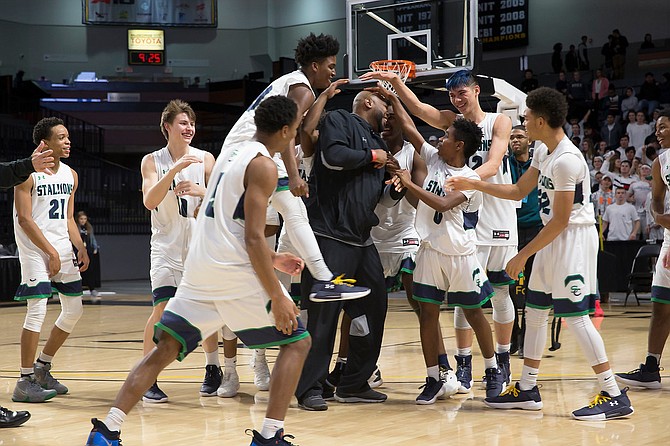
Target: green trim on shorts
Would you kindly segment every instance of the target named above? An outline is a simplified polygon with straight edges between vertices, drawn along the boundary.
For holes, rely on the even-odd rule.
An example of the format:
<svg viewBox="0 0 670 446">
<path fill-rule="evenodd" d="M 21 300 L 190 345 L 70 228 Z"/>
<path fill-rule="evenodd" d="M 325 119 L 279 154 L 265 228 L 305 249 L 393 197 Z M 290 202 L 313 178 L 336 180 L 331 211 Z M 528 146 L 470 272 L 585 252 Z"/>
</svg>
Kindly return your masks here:
<svg viewBox="0 0 670 446">
<path fill-rule="evenodd" d="M 415 300 L 421 302 L 434 304 L 439 305 L 441 305 L 445 302 L 443 301 L 439 301 L 426 298 L 422 298 L 417 296 L 413 294 L 412 297 Z"/>
<path fill-rule="evenodd" d="M 252 349 L 263 349 L 278 346 L 284 345 L 296 342 L 306 338 L 310 336 L 309 332 L 305 331 L 305 332 L 298 336 L 284 339 L 264 344 L 254 345 L 247 345 L 247 348 Z M 273 328 L 275 326 L 270 326 Z M 267 328 L 266 326 L 262 328 Z"/>
<path fill-rule="evenodd" d="M 536 305 L 529 302 L 526 302 L 526 306 L 528 307 L 537 309 L 542 310 L 549 310 L 553 308 L 553 305 L 545 306 Z"/>
<path fill-rule="evenodd" d="M 44 294 L 25 296 L 14 296 L 14 300 L 19 301 L 23 301 L 31 299 L 41 299 L 48 298 L 52 297 L 53 293 L 51 294 Z"/>
<path fill-rule="evenodd" d="M 453 308 L 458 307 L 466 309 L 473 309 L 482 308 L 492 297 L 495 293 L 496 292 L 492 292 L 483 300 L 478 304 L 473 305 L 453 304 L 447 304 L 448 308 Z M 448 299 L 448 292 L 447 294 L 447 301 Z"/>
<path fill-rule="evenodd" d="M 413 275 L 414 271 L 406 268 L 401 268 L 398 274 L 404 273 L 408 274 Z"/>
<path fill-rule="evenodd" d="M 670 300 L 666 300 L 656 297 L 652 297 L 651 300 L 651 302 L 662 304 L 670 304 Z"/>
<path fill-rule="evenodd" d="M 278 186 L 275 190 L 275 192 L 287 191 L 290 190 L 289 186 Z"/>
<path fill-rule="evenodd" d="M 182 337 L 177 333 L 173 330 L 159 322 L 154 325 L 154 330 L 153 341 L 158 345 L 158 339 L 156 339 L 156 329 L 159 328 L 164 332 L 171 336 L 180 343 L 182 347 L 178 353 L 177 360 L 181 362 L 186 357 L 186 353 L 187 349 L 186 342 L 183 337 Z"/>
<path fill-rule="evenodd" d="M 515 284 L 517 282 L 514 280 L 510 280 L 506 282 L 498 283 L 491 282 L 489 279 L 489 283 L 494 287 L 501 287 L 503 286 Z"/>
<path fill-rule="evenodd" d="M 154 302 L 152 302 L 152 306 L 154 307 L 158 304 L 160 303 L 169 301 L 173 296 L 169 297 L 162 298 Z"/>
</svg>

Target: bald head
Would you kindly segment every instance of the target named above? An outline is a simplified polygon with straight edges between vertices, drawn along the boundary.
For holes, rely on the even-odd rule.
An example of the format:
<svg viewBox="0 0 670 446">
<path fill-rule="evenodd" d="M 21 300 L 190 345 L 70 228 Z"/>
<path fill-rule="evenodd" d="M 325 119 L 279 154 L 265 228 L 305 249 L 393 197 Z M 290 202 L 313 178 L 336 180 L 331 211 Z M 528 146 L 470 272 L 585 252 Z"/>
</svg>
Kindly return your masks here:
<svg viewBox="0 0 670 446">
<path fill-rule="evenodd" d="M 387 104 L 385 100 L 380 96 L 370 91 L 363 90 L 355 96 L 352 107 L 353 113 L 359 116 L 369 123 L 376 132 L 381 132 L 383 128 L 383 119 L 386 113 Z"/>
</svg>

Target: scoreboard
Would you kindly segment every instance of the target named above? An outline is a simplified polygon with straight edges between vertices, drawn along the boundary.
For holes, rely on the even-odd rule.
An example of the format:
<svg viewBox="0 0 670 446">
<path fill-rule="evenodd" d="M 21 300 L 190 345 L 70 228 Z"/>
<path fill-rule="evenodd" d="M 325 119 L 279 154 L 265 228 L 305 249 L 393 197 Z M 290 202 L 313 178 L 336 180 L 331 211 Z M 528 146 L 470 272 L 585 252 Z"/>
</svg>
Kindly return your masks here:
<svg viewBox="0 0 670 446">
<path fill-rule="evenodd" d="M 128 29 L 128 65 L 165 65 L 164 40 L 164 30 L 138 29 Z"/>
<path fill-rule="evenodd" d="M 528 4 L 530 0 L 478 0 L 478 22 L 479 38 L 483 45 L 484 51 L 514 48 L 528 45 Z"/>
</svg>

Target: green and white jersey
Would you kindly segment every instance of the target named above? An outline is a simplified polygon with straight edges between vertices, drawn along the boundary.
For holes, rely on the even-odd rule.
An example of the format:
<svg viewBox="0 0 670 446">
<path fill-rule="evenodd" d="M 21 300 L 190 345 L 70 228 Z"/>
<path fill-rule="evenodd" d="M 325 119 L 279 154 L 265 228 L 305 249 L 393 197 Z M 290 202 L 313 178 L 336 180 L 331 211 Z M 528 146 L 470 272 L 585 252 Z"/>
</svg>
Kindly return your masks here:
<svg viewBox="0 0 670 446">
<path fill-rule="evenodd" d="M 189 146 L 188 155 L 196 156 L 203 162 L 191 164 L 177 173 L 166 195 L 158 206 L 151 210 L 151 258 L 152 268 L 161 265 L 165 265 L 178 270 L 183 270 L 184 262 L 188 248 L 194 222 L 194 211 L 200 203 L 200 199 L 192 196 L 177 196 L 173 190 L 180 181 L 189 181 L 205 186 L 205 151 Z M 165 175 L 174 164 L 167 146 L 152 153 L 159 181 Z"/>
<path fill-rule="evenodd" d="M 539 170 L 538 183 L 538 196 L 540 215 L 544 226 L 553 218 L 553 207 L 555 192 L 562 191 L 574 191 L 575 195 L 569 220 L 569 225 L 595 225 L 594 207 L 589 198 L 590 186 L 590 175 L 588 166 L 583 156 L 579 150 L 565 135 L 551 154 L 545 144 L 541 144 L 535 150 L 531 166 Z"/>
<path fill-rule="evenodd" d="M 31 192 L 32 208 L 32 216 L 33 220 L 50 244 L 59 252 L 72 251 L 68 230 L 68 218 L 67 213 L 69 200 L 71 199 L 74 188 L 74 177 L 71 168 L 61 161 L 58 171 L 50 175 L 43 173 L 31 173 L 34 184 Z M 34 255 L 42 256 L 42 251 L 30 240 L 28 236 L 18 223 L 18 215 L 14 203 L 14 222 L 15 236 L 20 257 Z"/>
<path fill-rule="evenodd" d="M 658 157 L 660 167 L 661 171 L 661 177 L 667 188 L 666 193 L 666 211 L 668 208 L 667 203 L 670 196 L 670 150 L 664 150 Z M 670 230 L 666 228 L 664 230 L 664 244 L 670 243 Z"/>
</svg>

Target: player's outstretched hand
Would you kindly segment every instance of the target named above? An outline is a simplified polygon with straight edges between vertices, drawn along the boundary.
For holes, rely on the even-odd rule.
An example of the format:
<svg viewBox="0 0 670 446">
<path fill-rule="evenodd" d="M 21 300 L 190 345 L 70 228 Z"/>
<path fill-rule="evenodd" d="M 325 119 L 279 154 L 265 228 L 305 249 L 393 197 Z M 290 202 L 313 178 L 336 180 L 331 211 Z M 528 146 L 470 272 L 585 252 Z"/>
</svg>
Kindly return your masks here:
<svg viewBox="0 0 670 446">
<path fill-rule="evenodd" d="M 332 82 L 321 94 L 327 96 L 327 99 L 332 99 L 333 97 L 341 92 L 340 86 L 349 83 L 349 79 L 343 78 L 344 79 L 339 79 Z"/>
<path fill-rule="evenodd" d="M 203 161 L 196 156 L 187 154 L 178 159 L 175 163 L 172 168 L 176 172 L 180 171 L 192 164 L 197 163 L 202 163 Z"/>
<path fill-rule="evenodd" d="M 43 140 L 39 145 L 34 151 L 31 155 L 31 159 L 35 172 L 43 172 L 49 175 L 53 174 L 52 173 L 51 168 L 55 166 L 53 155 L 52 157 L 53 150 L 50 149 L 44 150 L 45 144 Z"/>
<path fill-rule="evenodd" d="M 476 189 L 476 184 L 473 179 L 467 178 L 460 176 L 453 176 L 446 179 L 444 187 L 448 191 L 452 190 L 463 191 L 468 190 L 472 190 Z"/>
<path fill-rule="evenodd" d="M 290 335 L 298 326 L 297 318 L 300 313 L 294 302 L 289 298 L 281 294 L 278 298 L 272 299 L 271 310 L 275 323 L 275 328 L 285 334 Z"/>
<path fill-rule="evenodd" d="M 300 258 L 290 253 L 278 253 L 274 255 L 273 264 L 274 268 L 280 271 L 293 276 L 297 275 L 301 273 L 304 267 L 304 261 Z"/>
<path fill-rule="evenodd" d="M 385 80 L 393 83 L 394 80 L 399 81 L 401 80 L 396 73 L 389 71 L 373 71 L 362 74 L 358 79 L 362 81 L 377 80 Z"/>
</svg>

